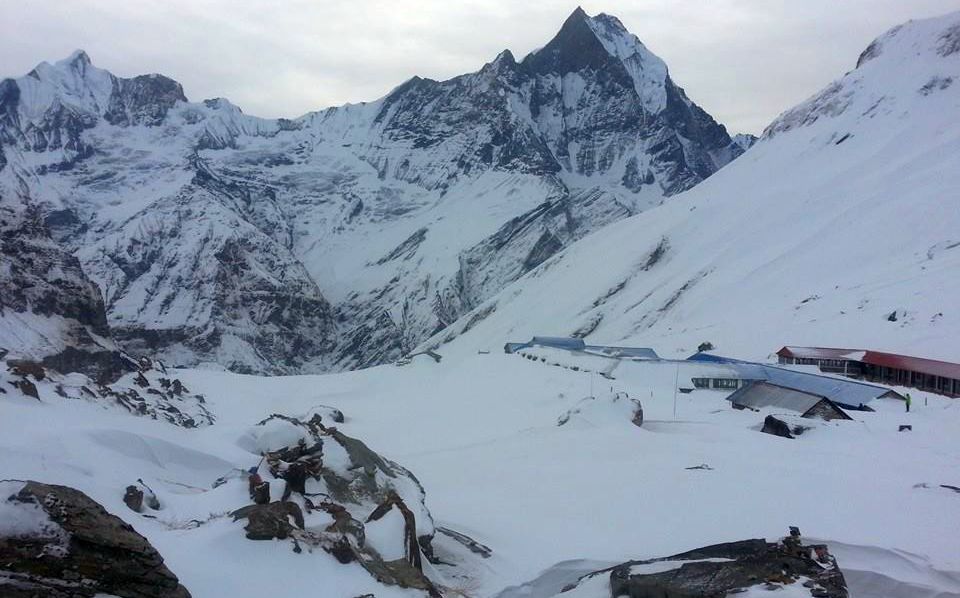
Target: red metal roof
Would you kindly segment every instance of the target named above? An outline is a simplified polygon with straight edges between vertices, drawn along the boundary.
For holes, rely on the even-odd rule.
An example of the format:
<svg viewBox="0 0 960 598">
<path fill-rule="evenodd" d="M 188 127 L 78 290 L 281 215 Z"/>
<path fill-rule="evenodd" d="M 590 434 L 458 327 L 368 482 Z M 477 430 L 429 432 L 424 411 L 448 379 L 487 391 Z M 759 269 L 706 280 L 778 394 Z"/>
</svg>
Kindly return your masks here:
<svg viewBox="0 0 960 598">
<path fill-rule="evenodd" d="M 955 379 L 960 379 L 960 364 L 929 359 L 869 350 L 813 347 L 784 347 L 776 353 L 783 357 L 822 359 L 846 359 L 873 365 L 911 371 L 931 375 Z"/>
<path fill-rule="evenodd" d="M 960 364 L 929 359 L 868 350 L 863 360 L 864 363 L 880 366 L 912 371 L 947 378 L 960 379 Z"/>
<path fill-rule="evenodd" d="M 784 347 L 777 352 L 777 355 L 784 357 L 815 359 L 835 359 L 860 360 L 865 352 L 863 350 L 836 348 L 812 347 Z"/>
</svg>

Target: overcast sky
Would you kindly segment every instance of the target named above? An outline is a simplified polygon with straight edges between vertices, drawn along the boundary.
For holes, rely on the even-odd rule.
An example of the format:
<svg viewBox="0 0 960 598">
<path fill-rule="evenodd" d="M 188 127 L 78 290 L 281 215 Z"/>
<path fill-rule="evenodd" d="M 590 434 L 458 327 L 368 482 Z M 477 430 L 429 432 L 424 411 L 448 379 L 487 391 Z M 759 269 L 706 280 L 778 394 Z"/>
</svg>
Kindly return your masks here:
<svg viewBox="0 0 960 598">
<path fill-rule="evenodd" d="M 413 75 L 441 79 L 476 70 L 506 47 L 519 58 L 551 39 L 577 2 L 553 0 L 351 0 L 0 0 L 0 77 L 24 75 L 39 62 L 60 60 L 78 47 L 86 50 L 95 64 L 124 77 L 157 71 L 180 81 L 191 100 L 225 96 L 250 114 L 267 117 L 291 117 L 328 106 L 376 99 Z M 733 132 L 760 132 L 774 117 L 852 68 L 858 55 L 874 37 L 902 21 L 960 10 L 960 0 L 584 0 L 580 3 L 589 14 L 612 13 L 668 64 L 674 80 L 698 103 Z"/>
</svg>

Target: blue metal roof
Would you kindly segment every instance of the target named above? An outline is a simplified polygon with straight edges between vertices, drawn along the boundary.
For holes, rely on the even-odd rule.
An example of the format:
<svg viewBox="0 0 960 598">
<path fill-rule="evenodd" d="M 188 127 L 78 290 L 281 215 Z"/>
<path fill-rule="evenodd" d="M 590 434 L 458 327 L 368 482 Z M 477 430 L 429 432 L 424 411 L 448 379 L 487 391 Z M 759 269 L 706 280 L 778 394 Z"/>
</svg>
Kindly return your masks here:
<svg viewBox="0 0 960 598">
<path fill-rule="evenodd" d="M 590 351 L 611 357 L 633 359 L 660 360 L 659 356 L 652 348 L 638 347 L 628 347 L 597 345 L 586 345 L 584 340 L 580 338 L 566 337 L 534 336 L 531 340 L 525 343 L 508 342 L 505 346 L 505 352 L 510 353 L 535 346 L 556 348 L 571 351 Z"/>
<path fill-rule="evenodd" d="M 773 384 L 806 392 L 827 398 L 839 406 L 850 409 L 856 409 L 879 397 L 889 394 L 902 399 L 898 393 L 886 387 L 849 379 L 792 370 L 774 365 L 750 362 L 704 353 L 697 353 L 688 358 L 689 361 L 711 362 L 726 365 L 739 374 L 742 379 L 765 380 Z"/>
<path fill-rule="evenodd" d="M 534 336 L 529 345 L 551 347 L 569 350 L 584 350 L 586 346 L 584 340 L 580 338 L 564 337 Z"/>
<path fill-rule="evenodd" d="M 804 414 L 818 403 L 825 399 L 821 396 L 800 390 L 773 385 L 763 381 L 751 381 L 726 398 L 735 405 L 752 408 L 773 407 L 782 408 Z"/>
<path fill-rule="evenodd" d="M 841 410 L 836 403 L 825 397 L 799 389 L 781 386 L 765 381 L 752 381 L 730 395 L 727 399 L 735 405 L 755 409 L 766 407 L 785 409 L 799 413 L 803 416 L 807 416 L 814 407 L 821 404 L 825 406 L 817 415 L 826 419 L 850 419 L 848 415 Z M 825 413 L 823 409 L 830 410 Z"/>
<path fill-rule="evenodd" d="M 741 363 L 739 364 L 755 363 L 712 354 L 704 352 L 697 352 L 686 359 L 689 361 L 695 361 L 717 363 Z"/>
<path fill-rule="evenodd" d="M 898 393 L 886 387 L 857 381 L 847 378 L 840 378 L 796 371 L 764 364 L 763 368 L 767 375 L 767 380 L 771 383 L 796 389 L 826 397 L 841 407 L 855 409 L 887 394 L 898 397 Z"/>
</svg>

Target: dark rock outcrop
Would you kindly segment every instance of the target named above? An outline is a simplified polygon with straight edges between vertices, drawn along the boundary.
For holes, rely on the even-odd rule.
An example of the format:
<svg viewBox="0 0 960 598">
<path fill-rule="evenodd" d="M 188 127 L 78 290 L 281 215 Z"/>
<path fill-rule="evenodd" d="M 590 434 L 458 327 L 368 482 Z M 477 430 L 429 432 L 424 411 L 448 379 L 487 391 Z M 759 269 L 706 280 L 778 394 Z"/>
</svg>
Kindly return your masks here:
<svg viewBox="0 0 960 598">
<path fill-rule="evenodd" d="M 764 424 L 760 432 L 791 439 L 798 437 L 811 428 L 809 425 L 802 425 L 798 423 L 790 424 L 782 418 L 793 419 L 795 422 L 797 418 L 785 416 L 778 417 L 771 415 L 767 415 L 764 420 Z M 808 414 L 803 416 L 810 418 L 814 416 Z"/>
<path fill-rule="evenodd" d="M 258 504 L 250 505 L 234 511 L 232 515 L 235 521 L 243 519 L 247 520 L 245 528 L 247 538 L 253 540 L 286 539 L 290 537 L 294 529 L 304 529 L 304 516 L 302 511 L 296 503 L 285 501 L 276 501 L 265 504 Z"/>
<path fill-rule="evenodd" d="M 764 424 L 761 430 L 764 433 L 791 439 L 794 437 L 788 424 L 772 415 L 767 415 L 764 420 Z"/>
<path fill-rule="evenodd" d="M 133 370 L 133 365 L 123 357 L 113 344 L 101 291 L 84 272 L 78 259 L 53 240 L 38 208 L 23 197 L 25 208 L 18 209 L 13 203 L 0 201 L 0 254 L 6 267 L 0 269 L 0 316 L 9 311 L 19 315 L 23 326 L 29 328 L 35 325 L 40 341 L 33 347 L 13 347 L 14 355 L 41 360 L 43 365 L 63 373 L 80 372 L 102 382 L 112 382 L 125 372 Z"/>
<path fill-rule="evenodd" d="M 115 125 L 138 125 L 156 126 L 161 125 L 169 110 L 178 102 L 186 102 L 187 100 L 179 83 L 162 75 L 153 74 L 137 76 L 131 79 L 116 79 L 107 110 L 104 115 L 105 120 Z"/>
<path fill-rule="evenodd" d="M 12 496 L 0 498 L 28 510 L 41 509 L 51 521 L 36 535 L 0 538 L 0 595 L 13 598 L 90 598 L 96 595 L 108 594 L 129 598 L 189 598 L 190 594 L 164 564 L 163 559 L 144 537 L 83 493 L 68 487 L 28 481 Z"/>
<path fill-rule="evenodd" d="M 608 577 L 610 598 L 626 597 L 631 598 L 724 598 L 754 587 L 776 590 L 795 585 L 802 586 L 813 598 L 848 598 L 848 593 L 842 572 L 825 545 L 803 545 L 797 530 L 791 527 L 791 534 L 778 543 L 770 543 L 760 539 L 747 540 L 714 545 L 659 559 L 627 562 L 611 568 L 588 574 L 567 589 L 601 577 Z"/>
<path fill-rule="evenodd" d="M 253 426 L 241 440 L 240 445 L 263 458 L 261 463 L 249 471 L 248 490 L 254 503 L 235 510 L 232 514 L 235 521 L 245 520 L 246 537 L 251 540 L 290 539 L 294 552 L 301 552 L 303 545 L 320 548 L 341 563 L 357 563 L 382 584 L 422 590 L 433 597 L 440 593 L 423 571 L 423 558 L 436 562 L 431 544 L 435 531 L 432 518 L 424 503 L 425 492 L 412 473 L 378 454 L 361 441 L 323 424 L 319 410 L 335 419 L 340 411 L 322 406 L 311 411 L 308 419 L 275 414 Z M 404 520 L 403 535 L 390 539 L 396 545 L 384 547 L 392 551 L 402 547 L 404 558 L 388 560 L 368 541 L 367 528 L 380 523 L 394 508 Z M 268 494 L 272 482 L 283 486 L 282 500 L 270 502 Z M 278 446 L 277 441 L 288 442 L 294 438 L 300 438 L 293 444 Z M 324 463 L 326 454 L 332 454 L 331 464 Z"/>
</svg>

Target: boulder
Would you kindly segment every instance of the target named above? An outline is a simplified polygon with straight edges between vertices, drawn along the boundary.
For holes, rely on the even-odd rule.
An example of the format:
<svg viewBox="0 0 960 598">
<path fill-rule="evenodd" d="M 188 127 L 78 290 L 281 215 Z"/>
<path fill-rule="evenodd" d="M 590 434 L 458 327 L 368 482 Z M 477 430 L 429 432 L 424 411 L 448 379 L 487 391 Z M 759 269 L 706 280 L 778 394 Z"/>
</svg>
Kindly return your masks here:
<svg viewBox="0 0 960 598">
<path fill-rule="evenodd" d="M 789 425 L 785 422 L 771 415 L 767 415 L 764 421 L 764 425 L 761 431 L 765 433 L 790 439 L 794 438 Z"/>
<path fill-rule="evenodd" d="M 15 375 L 25 377 L 29 375 L 34 377 L 35 381 L 41 381 L 46 377 L 46 373 L 42 365 L 36 361 L 24 360 L 10 360 L 7 362 L 9 371 Z"/>
<path fill-rule="evenodd" d="M 339 409 L 325 405 L 316 405 L 307 412 L 298 418 L 303 421 L 308 421 L 313 420 L 314 416 L 319 415 L 322 421 L 329 423 L 345 423 L 345 414 Z"/>
<path fill-rule="evenodd" d="M 276 501 L 266 504 L 256 504 L 241 508 L 232 513 L 234 520 L 247 519 L 245 528 L 247 539 L 256 540 L 285 539 L 291 536 L 294 529 L 304 529 L 304 518 L 302 510 L 296 503 L 285 501 Z"/>
<path fill-rule="evenodd" d="M 789 587 L 791 596 L 806 595 L 817 598 L 848 598 L 846 583 L 841 571 L 825 545 L 804 545 L 797 530 L 791 527 L 791 535 L 776 543 L 755 539 L 718 544 L 663 558 L 628 562 L 581 577 L 576 583 L 564 588 L 564 592 L 579 587 L 609 591 L 609 597 L 650 598 L 721 598 L 755 590 L 782 590 Z"/>
<path fill-rule="evenodd" d="M 322 423 L 325 418 L 335 419 L 336 412 L 320 413 L 325 408 L 315 407 L 305 419 L 274 414 L 253 426 L 238 439 L 239 445 L 262 457 L 258 465 L 248 470 L 247 489 L 254 503 L 233 512 L 234 520 L 246 519 L 246 537 L 252 540 L 290 539 L 295 553 L 307 548 L 320 548 L 341 563 L 357 563 L 381 584 L 421 590 L 432 596 L 440 596 L 438 589 L 423 571 L 423 559 L 436 563 L 431 542 L 435 532 L 433 520 L 426 506 L 424 489 L 410 471 L 378 454 L 361 441 Z M 381 532 L 392 529 L 395 510 L 400 515 L 403 533 L 367 533 L 371 527 Z M 283 484 L 281 501 L 268 502 L 271 483 Z M 398 551 L 403 558 L 387 558 L 384 554 L 395 555 Z"/>
<path fill-rule="evenodd" d="M 98 595 L 114 595 L 129 598 L 189 598 L 190 594 L 164 564 L 163 559 L 147 540 L 121 519 L 109 513 L 99 504 L 80 491 L 68 487 L 29 481 L 25 482 L 3 482 L 0 486 L 6 522 L 16 521 L 16 525 L 0 525 L 0 596 L 50 598 L 91 598 Z"/>
<path fill-rule="evenodd" d="M 135 486 L 131 485 L 126 488 L 123 500 L 126 505 L 133 511 L 138 513 L 142 512 L 144 492 Z"/>
<path fill-rule="evenodd" d="M 25 395 L 33 398 L 39 400 L 39 393 L 36 385 L 27 378 L 25 376 L 23 379 L 13 382 L 14 387 L 15 386 Z"/>
</svg>

